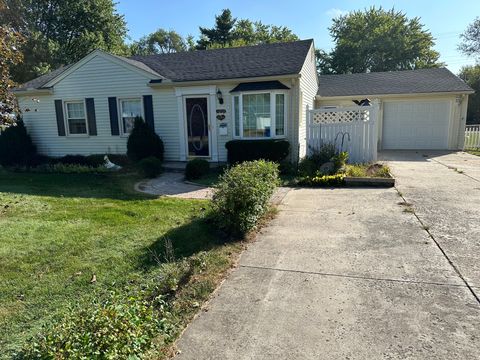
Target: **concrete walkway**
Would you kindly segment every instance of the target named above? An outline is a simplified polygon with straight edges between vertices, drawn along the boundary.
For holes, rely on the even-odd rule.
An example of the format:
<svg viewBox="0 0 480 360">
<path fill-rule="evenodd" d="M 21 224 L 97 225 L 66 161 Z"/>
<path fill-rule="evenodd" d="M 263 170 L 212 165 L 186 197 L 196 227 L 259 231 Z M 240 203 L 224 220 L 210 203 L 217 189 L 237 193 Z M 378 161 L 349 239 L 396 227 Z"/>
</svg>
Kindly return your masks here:
<svg viewBox="0 0 480 360">
<path fill-rule="evenodd" d="M 294 189 L 286 194 L 278 215 L 241 257 L 239 265 L 220 288 L 212 300 L 187 329 L 177 344 L 180 351 L 178 359 L 431 359 L 478 359 L 480 352 L 480 305 L 462 276 L 394 189 Z M 443 190 L 422 195 L 422 189 L 415 190 L 416 185 L 427 189 L 451 182 L 450 191 L 456 191 L 455 184 L 460 181 L 459 191 L 474 191 L 473 180 L 441 165 L 423 162 L 405 164 L 405 168 L 413 167 L 412 173 L 393 162 L 392 167 L 407 198 L 409 189 L 418 193 L 418 204 L 434 195 L 434 200 L 455 195 L 446 195 Z M 478 214 L 474 225 L 472 216 L 478 212 L 479 202 L 474 205 L 468 202 L 457 211 L 467 213 L 468 221 L 449 225 L 460 230 L 462 236 L 478 243 Z M 447 170 L 429 177 L 428 183 L 414 180 L 422 170 L 421 164 Z M 473 280 L 477 271 L 468 260 L 461 257 Z M 440 214 L 442 204 L 431 203 L 418 208 L 423 214 L 430 205 Z M 446 214 L 451 214 L 460 201 L 452 205 Z M 442 229 L 450 223 L 445 214 Z M 457 246 L 465 246 L 462 240 Z M 467 244 L 470 251 L 475 249 Z"/>
</svg>

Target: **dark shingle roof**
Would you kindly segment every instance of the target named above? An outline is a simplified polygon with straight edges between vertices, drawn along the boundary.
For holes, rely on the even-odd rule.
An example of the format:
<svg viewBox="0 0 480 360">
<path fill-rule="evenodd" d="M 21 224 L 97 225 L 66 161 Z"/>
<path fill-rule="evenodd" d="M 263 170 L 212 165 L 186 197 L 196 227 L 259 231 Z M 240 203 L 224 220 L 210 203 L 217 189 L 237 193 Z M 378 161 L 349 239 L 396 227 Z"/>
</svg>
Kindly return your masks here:
<svg viewBox="0 0 480 360">
<path fill-rule="evenodd" d="M 49 73 L 43 75 L 27 82 L 17 87 L 16 90 L 37 89 L 42 87 L 51 80 L 61 74 L 73 65 L 74 64 L 69 64 L 71 65 L 64 66 L 53 71 Z"/>
<path fill-rule="evenodd" d="M 262 45 L 210 50 L 183 52 L 178 53 L 130 57 L 141 62 L 165 77 L 174 81 L 192 81 L 226 79 L 255 77 L 281 75 L 298 74 L 302 67 L 313 40 L 304 40 L 285 43 L 263 44 Z"/>
<path fill-rule="evenodd" d="M 365 95 L 396 94 L 433 93 L 446 92 L 472 92 L 473 90 L 461 79 L 445 68 L 434 68 L 430 69 L 424 69 L 400 71 L 329 75 L 323 75 L 319 76 L 319 88 L 318 95 L 323 97 L 342 96 Z"/>
<path fill-rule="evenodd" d="M 186 81 L 213 80 L 269 76 L 298 74 L 302 67 L 313 40 L 310 39 L 285 43 L 264 44 L 260 45 L 231 48 L 142 56 L 135 56 L 128 58 L 116 56 L 134 66 L 151 73 L 153 79 L 164 78 L 179 82 Z M 68 69 L 72 65 L 68 65 L 21 85 L 18 89 L 40 88 L 54 78 Z"/>
</svg>

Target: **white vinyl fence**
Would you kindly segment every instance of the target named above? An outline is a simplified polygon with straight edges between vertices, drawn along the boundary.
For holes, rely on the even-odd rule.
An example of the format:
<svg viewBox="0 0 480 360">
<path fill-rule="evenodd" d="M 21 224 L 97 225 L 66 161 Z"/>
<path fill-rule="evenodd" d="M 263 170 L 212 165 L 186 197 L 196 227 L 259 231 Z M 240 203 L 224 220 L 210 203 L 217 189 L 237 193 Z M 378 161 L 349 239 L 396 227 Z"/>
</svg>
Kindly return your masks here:
<svg viewBox="0 0 480 360">
<path fill-rule="evenodd" d="M 468 125 L 466 126 L 465 135 L 465 140 L 464 149 L 476 149 L 480 148 L 480 124 L 476 124 L 478 125 Z"/>
<path fill-rule="evenodd" d="M 308 155 L 317 150 L 324 144 L 331 143 L 335 145 L 338 151 L 347 151 L 349 154 L 349 163 L 365 163 L 377 160 L 377 121 L 379 110 L 379 106 L 378 102 L 373 102 L 371 106 L 358 106 L 331 108 L 326 108 L 307 110 L 307 149 Z"/>
</svg>

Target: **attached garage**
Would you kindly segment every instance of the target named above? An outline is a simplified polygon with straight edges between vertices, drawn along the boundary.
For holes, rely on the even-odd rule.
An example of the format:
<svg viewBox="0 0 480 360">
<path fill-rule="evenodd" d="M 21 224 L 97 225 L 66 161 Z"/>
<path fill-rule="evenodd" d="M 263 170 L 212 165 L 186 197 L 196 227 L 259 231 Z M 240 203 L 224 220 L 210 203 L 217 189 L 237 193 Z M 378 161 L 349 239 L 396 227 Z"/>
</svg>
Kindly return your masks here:
<svg viewBox="0 0 480 360">
<path fill-rule="evenodd" d="M 468 95 L 474 92 L 470 87 L 446 68 L 401 71 L 337 75 L 324 75 L 319 77 L 319 89 L 316 99 L 316 108 L 351 106 L 359 103 L 366 104 L 375 99 L 380 101 L 380 112 L 378 120 L 378 149 L 409 149 L 454 150 L 463 148 Z"/>
<path fill-rule="evenodd" d="M 448 135 L 450 116 L 450 101 L 440 100 L 435 101 L 431 100 L 427 101 L 385 101 L 383 105 L 383 132 L 382 137 L 383 149 L 448 149 Z"/>
</svg>

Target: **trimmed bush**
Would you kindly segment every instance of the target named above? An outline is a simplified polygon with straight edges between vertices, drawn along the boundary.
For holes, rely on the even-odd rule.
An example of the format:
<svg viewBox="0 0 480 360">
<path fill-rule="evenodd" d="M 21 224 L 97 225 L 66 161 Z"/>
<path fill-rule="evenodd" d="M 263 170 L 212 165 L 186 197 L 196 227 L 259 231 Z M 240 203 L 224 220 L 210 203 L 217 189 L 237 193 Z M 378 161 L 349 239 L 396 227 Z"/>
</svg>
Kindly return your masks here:
<svg viewBox="0 0 480 360">
<path fill-rule="evenodd" d="M 208 174 L 210 168 L 210 164 L 206 160 L 202 159 L 193 159 L 188 162 L 185 169 L 185 178 L 188 180 L 193 180 L 198 179 Z"/>
<path fill-rule="evenodd" d="M 148 157 L 155 157 L 162 161 L 163 159 L 164 148 L 163 143 L 159 136 L 145 123 L 141 117 L 136 117 L 135 119 L 134 126 L 127 142 L 127 156 L 133 161 L 139 161 Z"/>
<path fill-rule="evenodd" d="M 261 159 L 278 163 L 285 159 L 288 155 L 290 150 L 290 143 L 284 139 L 266 139 L 264 140 L 232 140 L 226 143 L 225 146 L 228 152 L 228 161 L 230 164 L 234 164 L 246 161 L 252 161 Z"/>
<path fill-rule="evenodd" d="M 153 156 L 142 159 L 142 160 L 139 161 L 138 166 L 142 176 L 149 178 L 154 178 L 161 174 L 162 170 L 162 162 L 157 158 Z"/>
<path fill-rule="evenodd" d="M 36 156 L 36 147 L 33 143 L 22 120 L 18 120 L 15 124 L 8 127 L 0 133 L 0 165 L 7 166 L 17 165 L 24 166 L 29 165 L 31 160 Z"/>
<path fill-rule="evenodd" d="M 217 225 L 226 232 L 231 235 L 238 236 L 243 236 L 251 230 L 255 228 L 258 222 L 268 209 L 269 200 L 279 182 L 279 177 L 278 164 L 262 160 L 256 161 L 244 162 L 229 169 L 220 177 L 220 181 L 216 186 L 216 191 L 213 198 L 214 218 Z"/>
</svg>

